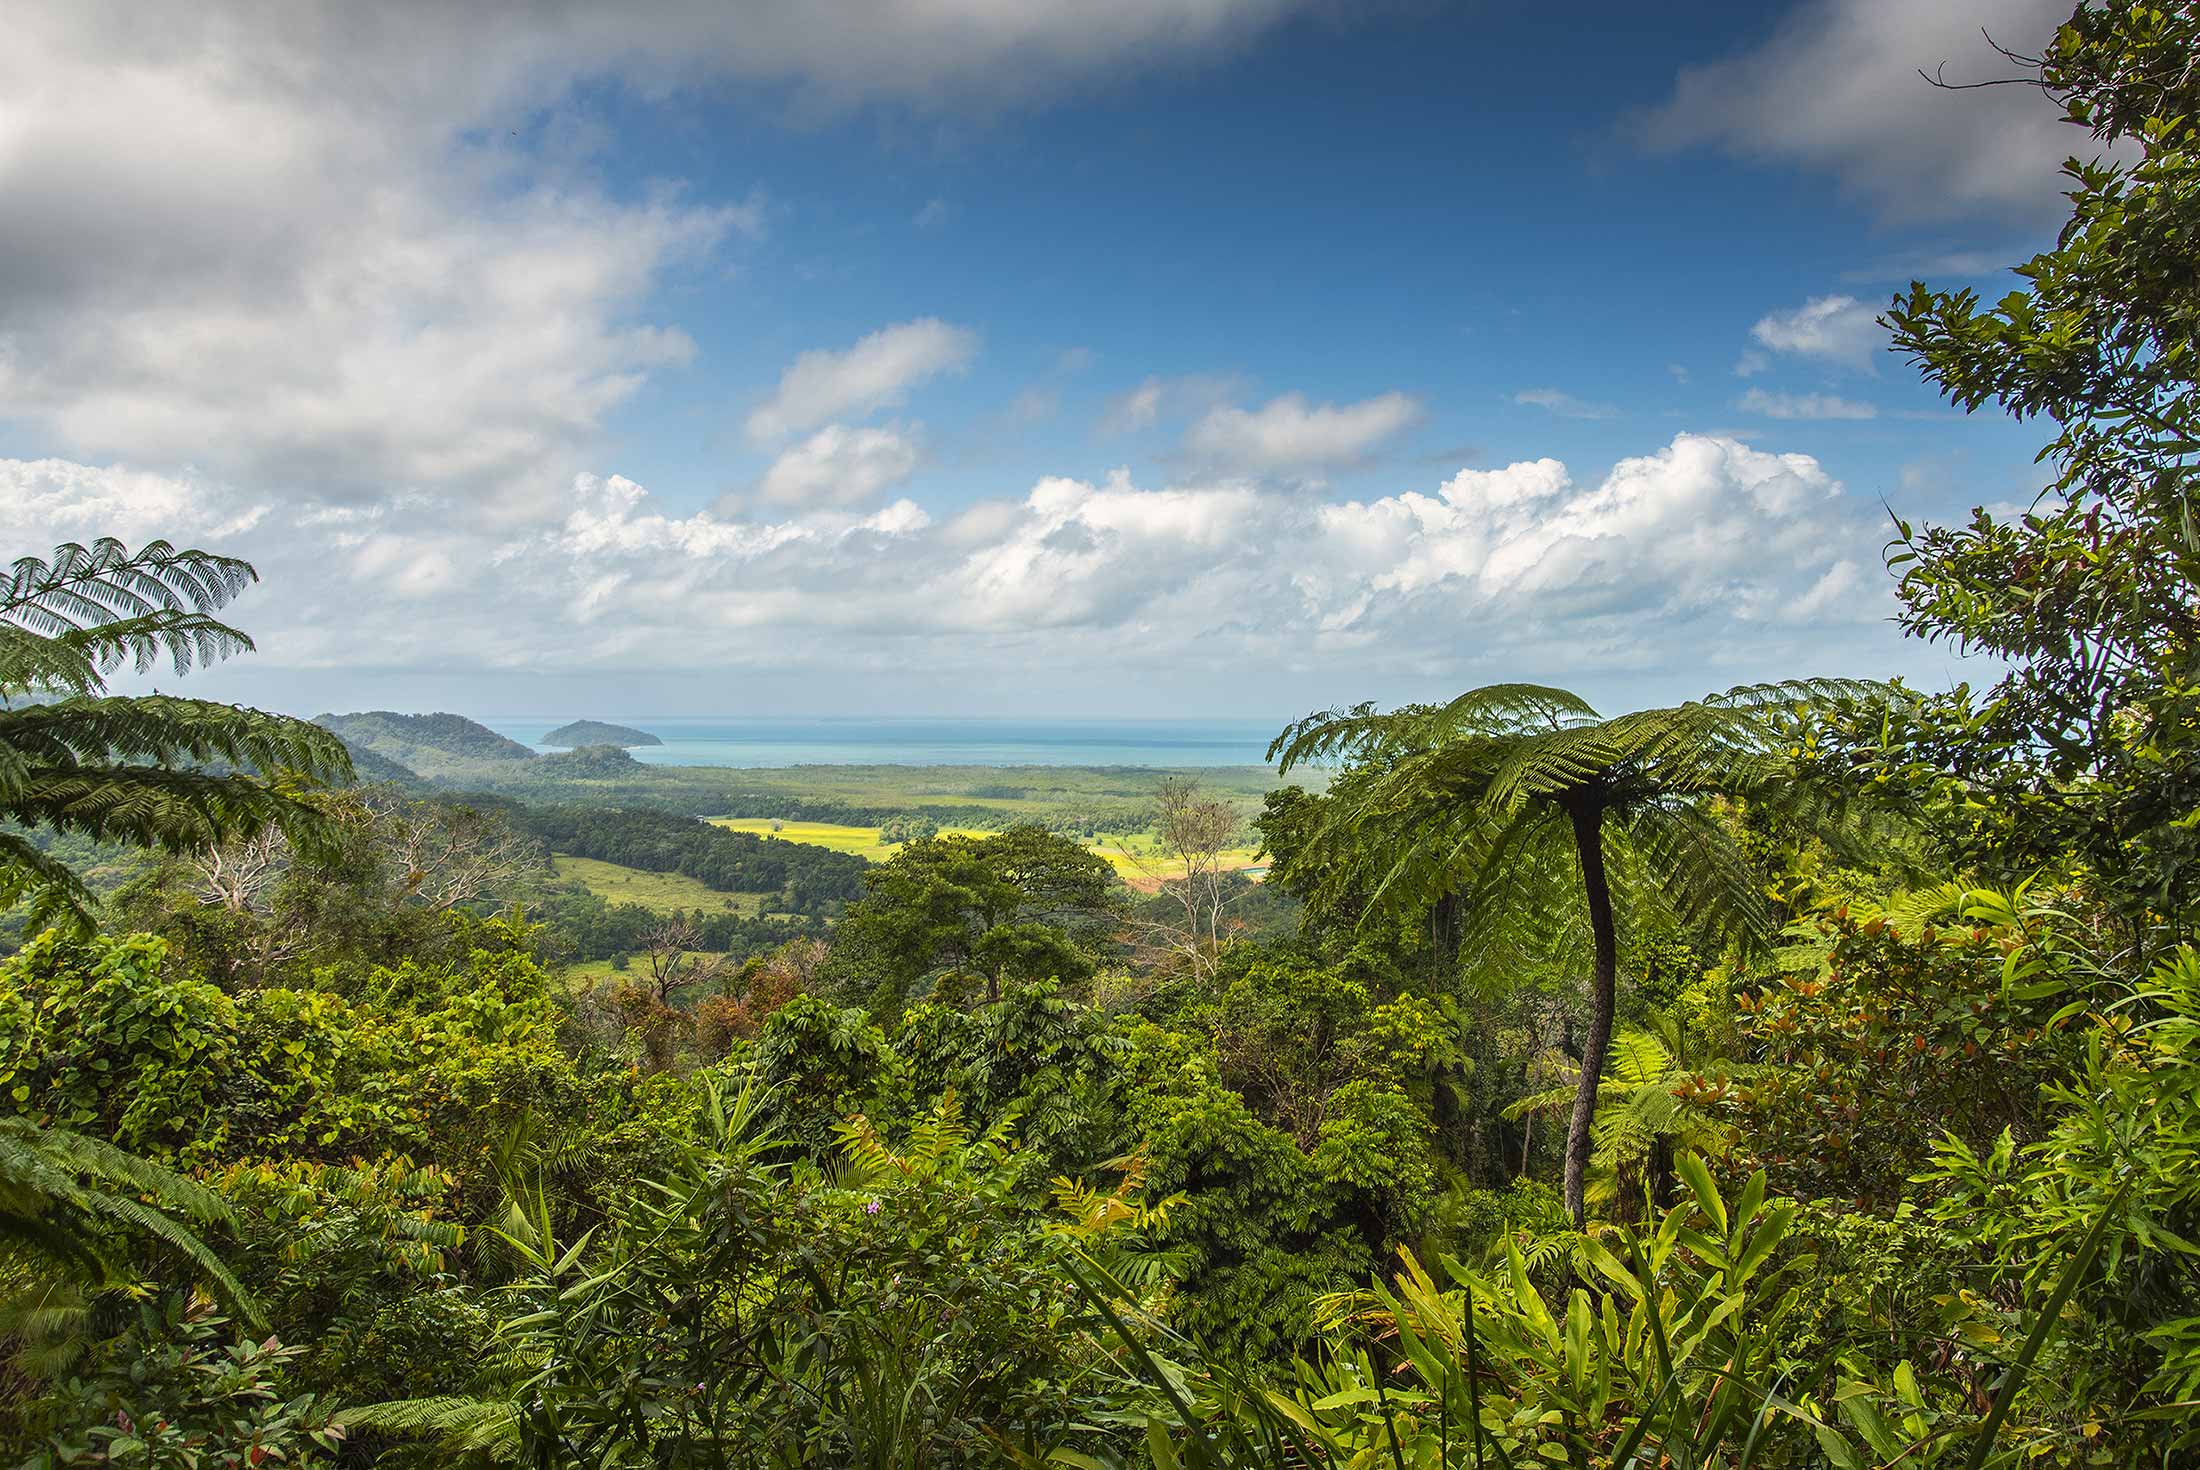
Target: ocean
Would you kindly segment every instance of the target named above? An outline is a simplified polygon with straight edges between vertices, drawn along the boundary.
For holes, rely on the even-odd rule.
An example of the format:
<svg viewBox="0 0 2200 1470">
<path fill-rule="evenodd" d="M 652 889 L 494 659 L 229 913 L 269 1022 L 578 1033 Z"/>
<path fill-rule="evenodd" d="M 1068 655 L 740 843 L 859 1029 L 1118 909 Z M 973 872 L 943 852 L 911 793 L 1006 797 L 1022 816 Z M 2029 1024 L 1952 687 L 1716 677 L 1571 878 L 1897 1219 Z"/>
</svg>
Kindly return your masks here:
<svg viewBox="0 0 2200 1470">
<path fill-rule="evenodd" d="M 930 718 L 729 719 L 724 717 L 589 715 L 593 718 L 658 735 L 665 745 L 632 749 L 633 758 L 645 764 L 755 768 L 803 765 L 911 765 L 1201 767 L 1265 765 L 1264 751 L 1284 722 L 1144 720 L 1049 721 Z M 511 717 L 482 719 L 494 731 L 541 751 L 540 737 L 576 717 Z"/>
</svg>

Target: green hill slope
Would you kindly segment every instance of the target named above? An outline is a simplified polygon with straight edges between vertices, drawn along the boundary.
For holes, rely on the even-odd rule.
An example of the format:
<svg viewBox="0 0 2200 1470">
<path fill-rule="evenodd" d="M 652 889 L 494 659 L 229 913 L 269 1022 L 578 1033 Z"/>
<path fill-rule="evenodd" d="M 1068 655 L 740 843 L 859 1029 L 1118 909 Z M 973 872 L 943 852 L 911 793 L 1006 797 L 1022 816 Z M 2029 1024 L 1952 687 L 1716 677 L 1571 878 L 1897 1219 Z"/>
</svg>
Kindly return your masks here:
<svg viewBox="0 0 2200 1470">
<path fill-rule="evenodd" d="M 414 716 L 384 710 L 346 714 L 322 714 L 315 721 L 344 739 L 347 745 L 393 761 L 433 782 L 473 781 L 534 762 L 536 752 L 463 716 L 442 712 Z"/>
</svg>

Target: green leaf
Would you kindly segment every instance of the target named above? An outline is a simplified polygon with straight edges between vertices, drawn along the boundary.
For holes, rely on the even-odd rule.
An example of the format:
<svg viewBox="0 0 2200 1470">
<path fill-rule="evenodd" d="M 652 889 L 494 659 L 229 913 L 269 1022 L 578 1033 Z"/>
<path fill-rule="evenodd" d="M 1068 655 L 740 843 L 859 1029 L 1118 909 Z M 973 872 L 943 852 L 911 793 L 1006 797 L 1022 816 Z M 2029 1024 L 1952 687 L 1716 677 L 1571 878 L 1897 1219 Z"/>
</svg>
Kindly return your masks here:
<svg viewBox="0 0 2200 1470">
<path fill-rule="evenodd" d="M 1680 1154 L 1676 1166 L 1704 1214 L 1713 1221 L 1717 1230 L 1723 1234 L 1728 1230 L 1728 1215 L 1725 1203 L 1719 1192 L 1707 1167 L 1700 1156 L 1692 1152 Z"/>
</svg>

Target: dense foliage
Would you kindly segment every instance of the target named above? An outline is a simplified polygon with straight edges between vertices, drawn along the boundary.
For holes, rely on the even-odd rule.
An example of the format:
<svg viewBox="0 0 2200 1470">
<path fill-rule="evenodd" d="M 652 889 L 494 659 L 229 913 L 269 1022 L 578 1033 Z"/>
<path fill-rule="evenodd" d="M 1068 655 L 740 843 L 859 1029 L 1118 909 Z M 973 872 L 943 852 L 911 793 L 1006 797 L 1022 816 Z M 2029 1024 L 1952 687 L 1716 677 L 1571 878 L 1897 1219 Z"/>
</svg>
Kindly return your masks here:
<svg viewBox="0 0 2200 1470">
<path fill-rule="evenodd" d="M 250 746 L 251 712 L 105 700 L 89 687 L 111 656 L 241 647 L 192 609 L 242 588 L 237 564 L 103 543 L 17 564 L 18 607 L 57 577 L 108 578 L 109 600 L 0 620 L 11 686 L 61 698 L 0 711 L 0 802 L 29 824 L 4 852 L 84 923 L 28 930 L 0 975 L 0 1450 L 31 1465 L 1468 1467 L 2191 1465 L 2200 1444 L 2200 1003 L 2192 835 L 2200 825 L 2190 301 L 2196 270 L 2193 13 L 2115 2 L 2084 7 L 2038 66 L 2072 121 L 2136 161 L 2073 168 L 2073 225 L 1997 306 L 1917 286 L 1889 314 L 1900 341 L 1957 403 L 2049 418 L 2056 477 L 2029 514 L 1903 531 L 1891 553 L 1911 631 L 1998 654 L 2007 672 L 1984 692 L 1787 684 L 1606 720 L 1559 690 L 1507 685 L 1440 707 L 1321 714 L 1284 733 L 1280 754 L 1334 763 L 1325 786 L 1273 791 L 1259 816 L 1271 881 L 1225 880 L 1213 858 L 1244 812 L 1177 782 L 1085 788 L 1018 826 L 983 800 L 1044 807 L 1024 784 L 973 801 L 990 835 L 942 835 L 926 802 L 888 804 L 902 848 L 877 867 L 624 802 L 526 807 L 313 784 L 328 743 Z M 776 899 L 800 921 L 613 904 L 544 873 L 552 849 Z M 1108 820 L 1146 811 L 1169 858 L 1157 892 L 1131 892 L 1072 832 L 1104 795 Z M 71 820 L 61 783 L 151 794 L 144 822 Z M 407 730 L 450 760 L 540 769 L 429 716 Z M 155 853 L 95 886 L 72 871 L 135 843 Z"/>
</svg>

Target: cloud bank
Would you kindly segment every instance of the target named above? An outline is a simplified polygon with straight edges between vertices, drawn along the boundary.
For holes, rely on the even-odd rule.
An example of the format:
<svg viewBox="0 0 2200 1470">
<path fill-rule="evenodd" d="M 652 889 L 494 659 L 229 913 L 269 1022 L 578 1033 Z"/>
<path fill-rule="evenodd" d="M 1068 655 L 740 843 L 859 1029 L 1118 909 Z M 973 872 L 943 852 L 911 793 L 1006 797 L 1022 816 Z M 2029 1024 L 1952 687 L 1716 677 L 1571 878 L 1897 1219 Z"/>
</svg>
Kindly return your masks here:
<svg viewBox="0 0 2200 1470">
<path fill-rule="evenodd" d="M 577 476 L 556 525 L 500 531 L 442 515 L 434 502 L 299 509 L 208 482 L 49 459 L 0 461 L 0 538 L 19 547 L 66 535 L 166 533 L 221 544 L 257 559 L 267 586 L 248 611 L 266 673 L 351 665 L 370 646 L 379 664 L 512 672 L 628 673 L 637 669 L 857 671 L 872 663 L 1007 676 L 1037 649 L 1065 668 L 1155 661 L 1219 671 L 1462 683 L 1499 668 L 1542 668 L 1548 676 L 1700 670 L 1709 648 L 1761 664 L 1809 668 L 1856 652 L 1857 630 L 1888 610 L 1870 525 L 1815 459 L 1754 448 L 1729 438 L 1684 434 L 1586 484 L 1551 458 L 1460 473 L 1426 491 L 1337 503 L 1231 481 L 1142 488 L 1120 473 L 1099 481 L 1044 477 L 1019 499 L 980 503 L 941 523 L 906 498 L 866 514 L 813 495 L 784 515 L 666 514 L 640 485 L 619 477 Z"/>
</svg>

